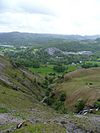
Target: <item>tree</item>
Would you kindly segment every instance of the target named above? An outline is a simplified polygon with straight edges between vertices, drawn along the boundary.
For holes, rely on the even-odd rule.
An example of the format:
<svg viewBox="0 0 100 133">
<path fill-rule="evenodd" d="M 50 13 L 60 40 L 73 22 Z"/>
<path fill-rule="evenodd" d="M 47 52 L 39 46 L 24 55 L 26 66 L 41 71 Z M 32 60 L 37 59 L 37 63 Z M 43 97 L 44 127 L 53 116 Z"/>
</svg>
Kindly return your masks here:
<svg viewBox="0 0 100 133">
<path fill-rule="evenodd" d="M 39 68 L 40 66 L 41 65 L 37 62 L 34 62 L 33 64 L 33 68 Z"/>
<path fill-rule="evenodd" d="M 62 65 L 56 65 L 52 68 L 57 72 L 64 72 L 66 69 L 66 67 Z"/>
</svg>

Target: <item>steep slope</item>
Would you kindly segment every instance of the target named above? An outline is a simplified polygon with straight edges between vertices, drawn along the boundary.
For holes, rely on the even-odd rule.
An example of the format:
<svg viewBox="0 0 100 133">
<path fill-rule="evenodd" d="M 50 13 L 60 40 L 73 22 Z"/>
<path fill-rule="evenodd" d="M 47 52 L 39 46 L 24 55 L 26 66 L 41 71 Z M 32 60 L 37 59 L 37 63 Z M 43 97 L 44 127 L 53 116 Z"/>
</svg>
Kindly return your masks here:
<svg viewBox="0 0 100 133">
<path fill-rule="evenodd" d="M 6 57 L 1 57 L 0 55 L 0 89 L 2 92 L 3 98 L 5 99 L 4 97 L 12 98 L 10 97 L 14 95 L 7 95 L 10 93 L 16 95 L 16 97 L 21 97 L 24 100 L 26 99 L 29 98 L 31 102 L 30 103 L 35 101 L 36 102 L 37 100 L 41 100 L 42 96 L 44 96 L 44 91 L 42 87 L 36 83 L 36 78 L 38 78 L 38 81 L 42 79 L 39 76 L 33 75 L 27 71 L 25 70 L 20 69 L 22 68 L 17 68 L 9 62 L 10 61 L 4 58 Z M 20 100 L 18 105 L 15 104 L 14 99 L 12 101 L 16 106 L 20 106 Z M 5 88 L 6 88 L 8 89 L 4 91 Z M 15 99 L 16 103 L 17 101 L 15 97 Z M 8 100 L 5 101 L 8 102 Z M 23 102 L 24 103 L 25 101 L 23 101 Z M 4 96 L 3 94 L 4 92 Z M 1 96 L 0 98 L 2 98 Z M 13 105 L 12 103 L 11 105 Z M 21 105 L 22 107 L 22 104 Z"/>
</svg>

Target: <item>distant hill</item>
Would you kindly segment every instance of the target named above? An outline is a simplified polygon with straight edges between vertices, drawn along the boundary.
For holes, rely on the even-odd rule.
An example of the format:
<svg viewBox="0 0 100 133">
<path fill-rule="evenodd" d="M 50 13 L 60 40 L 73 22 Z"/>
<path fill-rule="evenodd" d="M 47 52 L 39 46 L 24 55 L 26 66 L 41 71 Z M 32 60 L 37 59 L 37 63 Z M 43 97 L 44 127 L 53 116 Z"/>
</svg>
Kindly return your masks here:
<svg viewBox="0 0 100 133">
<path fill-rule="evenodd" d="M 39 46 L 36 44 L 43 44 L 54 43 L 52 44 L 58 43 L 62 43 L 67 40 L 73 41 L 77 40 L 75 41 L 86 40 L 94 40 L 100 37 L 99 35 L 95 36 L 97 35 L 93 36 L 89 36 L 73 35 L 64 35 L 48 34 L 44 34 L 30 33 L 26 33 L 15 32 L 11 32 L 7 33 L 0 33 L 0 44 L 9 45 L 21 46 L 19 45 L 26 46 L 24 45 L 29 46 L 31 45 L 32 47 L 33 45 L 36 46 L 34 45 Z"/>
</svg>

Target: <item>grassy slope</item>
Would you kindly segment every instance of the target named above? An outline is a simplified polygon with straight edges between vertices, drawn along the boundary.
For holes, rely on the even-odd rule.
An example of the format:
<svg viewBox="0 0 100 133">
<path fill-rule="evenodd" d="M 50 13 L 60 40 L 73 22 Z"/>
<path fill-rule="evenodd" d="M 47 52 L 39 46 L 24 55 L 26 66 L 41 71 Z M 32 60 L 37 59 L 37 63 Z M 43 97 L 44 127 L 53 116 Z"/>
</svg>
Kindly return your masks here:
<svg viewBox="0 0 100 133">
<path fill-rule="evenodd" d="M 2 67 L 0 67 L 0 102 L 3 103 L 1 102 L 6 103 L 4 102 L 9 103 L 13 106 L 13 105 L 16 106 L 17 106 L 17 102 L 18 102 L 18 106 L 20 106 L 20 102 L 23 102 L 22 107 L 24 103 L 25 102 L 23 100 L 27 100 L 26 96 L 28 96 L 28 93 L 29 95 L 31 90 L 26 88 L 27 84 L 26 86 L 21 83 L 21 79 L 25 78 L 23 79 L 26 81 L 24 82 L 30 83 L 29 79 L 25 76 L 24 78 L 23 74 L 21 71 L 14 68 L 13 67 L 9 62 L 10 61 L 8 61 L 4 59 L 3 61 L 3 58 L 0 58 L 0 62 Z M 22 101 L 19 99 L 23 99 Z M 17 99 L 18 97 L 18 101 Z"/>
<path fill-rule="evenodd" d="M 41 133 L 43 129 L 48 133 L 55 132 L 59 129 L 59 132 L 65 133 L 65 129 L 62 127 L 58 125 L 54 124 L 49 125 L 47 124 L 43 124 L 43 121 L 45 121 L 48 119 L 52 119 L 50 118 L 54 116 L 55 112 L 47 107 L 42 105 L 39 101 L 40 99 L 41 101 L 43 94 L 44 96 L 44 90 L 40 86 L 35 83 L 34 82 L 34 78 L 39 80 L 41 81 L 42 80 L 40 76 L 38 75 L 33 75 L 27 71 L 25 70 L 21 70 L 14 67 L 11 64 L 5 57 L 0 56 L 0 118 L 1 120 L 3 114 L 4 116 L 4 120 L 6 117 L 6 122 L 0 126 L 0 131 L 6 131 L 11 128 L 15 128 L 17 123 L 19 123 L 19 121 L 23 121 L 30 120 L 32 119 L 33 123 L 30 124 L 26 127 L 24 127 L 18 130 L 14 131 L 16 133 L 23 133 L 27 132 L 31 133 L 36 132 Z M 33 124 L 35 120 L 37 120 L 38 118 L 39 120 L 38 124 Z M 14 119 L 16 122 L 11 121 Z M 17 86 L 17 90 L 15 89 Z M 1 123 L 4 121 L 0 121 Z M 15 120 L 18 119 L 17 121 Z"/>
<path fill-rule="evenodd" d="M 99 98 L 100 98 L 100 68 L 93 68 L 89 69 L 83 69 L 77 70 L 73 72 L 66 74 L 64 78 L 64 82 L 58 85 L 57 88 L 59 90 L 63 90 L 66 94 L 67 95 L 65 103 L 69 111 L 70 110 L 74 110 L 74 107 L 78 99 L 84 99 L 82 100 L 86 101 L 86 105 L 93 105 L 94 102 Z M 89 84 L 92 83 L 92 85 Z"/>
<path fill-rule="evenodd" d="M 14 108 L 18 109 L 27 108 L 34 106 L 35 103 L 39 104 L 39 101 L 41 101 L 45 94 L 45 91 L 41 86 L 43 78 L 39 75 L 37 74 L 32 75 L 29 71 L 20 69 L 21 68 L 17 68 L 12 65 L 11 66 L 10 60 L 2 56 L 0 56 L 0 106 L 6 106 L 10 108 Z M 40 84 L 37 83 L 39 82 Z"/>
<path fill-rule="evenodd" d="M 60 133 L 66 133 L 66 130 L 60 126 L 59 126 L 55 124 L 35 124 L 33 125 L 31 124 L 29 125 L 24 128 L 19 129 L 14 132 L 15 133 L 27 133 L 25 132 L 32 133 L 57 133 L 55 132 Z"/>
</svg>

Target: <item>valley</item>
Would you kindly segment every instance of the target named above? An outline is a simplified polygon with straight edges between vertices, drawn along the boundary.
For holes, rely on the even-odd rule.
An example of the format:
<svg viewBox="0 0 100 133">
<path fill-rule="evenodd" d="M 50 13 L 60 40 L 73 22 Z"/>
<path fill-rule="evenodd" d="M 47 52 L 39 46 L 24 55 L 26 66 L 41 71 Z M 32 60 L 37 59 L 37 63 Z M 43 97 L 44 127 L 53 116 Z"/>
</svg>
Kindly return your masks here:
<svg viewBox="0 0 100 133">
<path fill-rule="evenodd" d="M 5 133 L 9 132 L 14 133 L 23 133 L 27 132 L 32 133 L 73 133 L 71 132 L 80 133 L 99 133 L 100 129 L 100 40 L 97 38 L 100 36 L 95 37 L 71 36 L 66 36 L 42 34 L 33 34 L 25 33 L 13 32 L 11 33 L 0 33 L 0 133 Z M 20 129 L 17 127 L 21 125 Z"/>
</svg>

